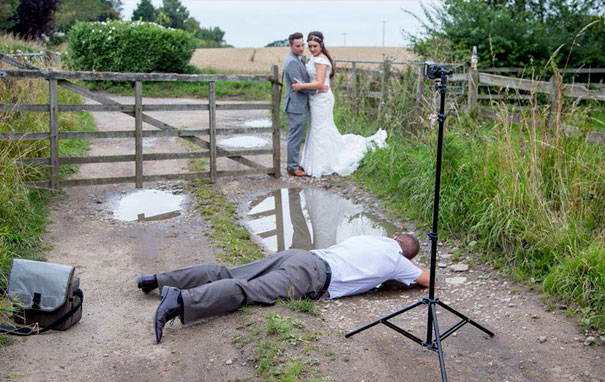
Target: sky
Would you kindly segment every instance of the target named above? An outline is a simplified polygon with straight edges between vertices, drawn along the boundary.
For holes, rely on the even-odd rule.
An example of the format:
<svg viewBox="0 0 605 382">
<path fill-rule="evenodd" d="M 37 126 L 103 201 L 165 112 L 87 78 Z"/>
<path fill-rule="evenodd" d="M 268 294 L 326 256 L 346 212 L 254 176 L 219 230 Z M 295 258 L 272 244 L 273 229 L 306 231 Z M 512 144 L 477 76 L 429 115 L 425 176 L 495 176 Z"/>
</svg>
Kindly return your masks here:
<svg viewBox="0 0 605 382">
<path fill-rule="evenodd" d="M 311 31 L 318 30 L 322 32 L 327 46 L 383 46 L 383 25 L 384 27 L 384 46 L 404 46 L 410 41 L 402 32 L 416 34 L 420 31 L 420 23 L 412 16 L 405 13 L 402 8 L 422 17 L 421 1 L 426 4 L 431 2 L 420 0 L 347 0 L 249 0 L 245 1 L 223 0 L 180 0 L 189 11 L 191 16 L 197 19 L 203 27 L 219 26 L 225 33 L 226 42 L 237 47 L 261 47 L 273 41 L 285 39 L 293 32 L 301 32 L 306 34 Z M 122 18 L 129 19 L 140 0 L 123 0 Z M 162 0 L 151 0 L 156 7 L 161 5 Z"/>
</svg>

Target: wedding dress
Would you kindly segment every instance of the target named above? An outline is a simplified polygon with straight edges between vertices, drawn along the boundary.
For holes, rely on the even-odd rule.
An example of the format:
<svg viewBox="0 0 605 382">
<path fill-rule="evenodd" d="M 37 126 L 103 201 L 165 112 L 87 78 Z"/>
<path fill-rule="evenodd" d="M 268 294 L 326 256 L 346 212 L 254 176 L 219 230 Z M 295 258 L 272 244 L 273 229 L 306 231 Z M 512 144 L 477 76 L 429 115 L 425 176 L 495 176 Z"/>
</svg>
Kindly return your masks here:
<svg viewBox="0 0 605 382">
<path fill-rule="evenodd" d="M 356 170 L 368 149 L 372 150 L 376 147 L 381 148 L 386 146 L 386 131 L 380 129 L 373 135 L 368 137 L 352 134 L 340 135 L 333 118 L 334 96 L 330 88 L 327 93 L 318 93 L 309 97 L 310 113 L 310 120 L 305 143 L 303 150 L 301 164 L 307 174 L 314 177 L 336 173 L 343 176 L 348 175 Z M 317 81 L 315 63 L 323 64 L 328 66 L 324 85 L 329 87 L 330 83 L 331 63 L 326 58 L 313 56 L 306 65 L 307 70 L 310 77 L 310 82 Z"/>
</svg>

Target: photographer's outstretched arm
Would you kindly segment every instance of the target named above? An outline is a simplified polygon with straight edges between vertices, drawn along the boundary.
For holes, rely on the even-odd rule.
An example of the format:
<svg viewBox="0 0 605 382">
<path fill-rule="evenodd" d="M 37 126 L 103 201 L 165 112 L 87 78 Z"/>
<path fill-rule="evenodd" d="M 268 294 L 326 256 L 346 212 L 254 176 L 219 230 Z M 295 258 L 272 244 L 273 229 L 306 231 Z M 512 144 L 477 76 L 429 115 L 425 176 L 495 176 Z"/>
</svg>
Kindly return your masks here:
<svg viewBox="0 0 605 382">
<path fill-rule="evenodd" d="M 430 281 L 430 271 L 427 269 L 420 267 L 419 267 L 422 271 L 421 275 L 414 281 L 419 285 L 420 285 L 424 287 L 429 287 Z M 435 283 L 436 285 L 436 280 Z"/>
</svg>

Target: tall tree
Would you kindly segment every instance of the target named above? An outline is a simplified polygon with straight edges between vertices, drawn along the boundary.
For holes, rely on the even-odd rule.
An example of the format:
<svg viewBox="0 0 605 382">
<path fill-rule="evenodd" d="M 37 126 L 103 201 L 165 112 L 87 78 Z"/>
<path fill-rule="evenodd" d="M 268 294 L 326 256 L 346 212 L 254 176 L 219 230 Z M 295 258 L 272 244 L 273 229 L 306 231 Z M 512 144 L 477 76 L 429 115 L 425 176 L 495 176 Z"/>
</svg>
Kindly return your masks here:
<svg viewBox="0 0 605 382">
<path fill-rule="evenodd" d="M 135 21 L 141 20 L 142 21 L 156 21 L 156 10 L 152 4 L 151 0 L 141 0 L 133 11 L 132 20 Z"/>
<path fill-rule="evenodd" d="M 12 32 L 28 37 L 39 37 L 43 34 L 48 33 L 53 29 L 53 14 L 55 11 L 59 0 L 21 0 L 17 10 L 18 21 L 11 29 Z"/>
<path fill-rule="evenodd" d="M 178 0 L 163 0 L 163 6 L 159 9 L 159 13 L 163 14 L 166 18 L 160 18 L 160 23 L 165 26 L 177 29 L 184 29 L 185 23 L 189 17 L 189 12 L 185 6 Z M 168 20 L 168 24 L 166 24 L 166 19 Z"/>
<path fill-rule="evenodd" d="M 96 21 L 105 11 L 105 7 L 101 0 L 61 0 L 54 15 L 55 23 L 58 30 L 64 32 L 68 31 L 77 21 Z"/>
<path fill-rule="evenodd" d="M 120 19 L 123 3 L 122 5 L 122 0 L 100 0 L 103 6 L 103 12 L 98 16 L 97 20 L 101 21 L 112 20 L 116 20 Z"/>
</svg>

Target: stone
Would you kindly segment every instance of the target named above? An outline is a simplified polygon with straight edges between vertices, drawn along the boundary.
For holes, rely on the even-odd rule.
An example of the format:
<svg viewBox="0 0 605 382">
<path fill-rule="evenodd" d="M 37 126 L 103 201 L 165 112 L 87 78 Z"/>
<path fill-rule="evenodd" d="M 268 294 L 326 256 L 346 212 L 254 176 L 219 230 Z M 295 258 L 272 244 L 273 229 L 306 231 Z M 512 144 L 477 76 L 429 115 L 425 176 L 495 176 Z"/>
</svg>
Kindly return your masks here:
<svg viewBox="0 0 605 382">
<path fill-rule="evenodd" d="M 460 277 L 449 277 L 445 279 L 445 281 L 447 284 L 454 285 L 461 285 L 467 281 L 467 279 L 466 277 L 462 277 L 458 276 Z"/>
<path fill-rule="evenodd" d="M 228 359 L 225 363 L 226 365 L 230 365 L 233 364 L 233 360 L 232 359 Z"/>
<path fill-rule="evenodd" d="M 596 338 L 592 336 L 589 336 L 585 339 L 584 344 L 586 346 L 590 346 L 596 344 Z"/>
<path fill-rule="evenodd" d="M 459 263 L 458 264 L 454 264 L 449 267 L 449 269 L 455 272 L 464 272 L 468 271 L 469 267 L 467 264 Z"/>
<path fill-rule="evenodd" d="M 477 245 L 478 244 L 477 241 L 470 241 L 472 242 L 468 243 L 468 247 L 472 248 L 473 247 Z"/>
<path fill-rule="evenodd" d="M 443 268 L 447 267 L 447 264 L 442 262 L 438 262 L 440 263 L 437 263 L 437 265 L 439 268 Z"/>
</svg>

